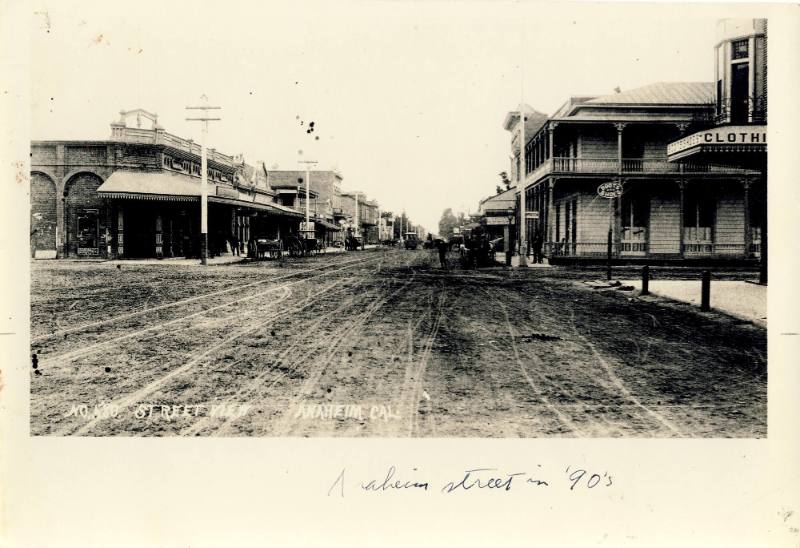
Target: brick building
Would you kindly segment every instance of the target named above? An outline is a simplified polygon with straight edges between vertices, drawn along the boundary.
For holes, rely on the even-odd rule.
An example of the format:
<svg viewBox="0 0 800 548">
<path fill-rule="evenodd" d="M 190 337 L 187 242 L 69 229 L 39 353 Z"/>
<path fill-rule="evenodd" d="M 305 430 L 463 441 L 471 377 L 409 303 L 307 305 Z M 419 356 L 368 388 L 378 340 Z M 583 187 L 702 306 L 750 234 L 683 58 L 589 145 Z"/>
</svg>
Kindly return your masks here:
<svg viewBox="0 0 800 548">
<path fill-rule="evenodd" d="M 131 258 L 136 257 L 197 257 L 200 252 L 200 145 L 168 133 L 159 124 L 155 114 L 139 109 L 121 113 L 120 120 L 111 124 L 111 136 L 108 140 L 36 141 L 31 142 L 31 254 L 39 258 L 73 257 Z M 243 243 L 252 238 L 273 236 L 297 226 L 302 214 L 275 202 L 275 193 L 269 188 L 263 166 L 249 166 L 242 157 L 229 156 L 208 148 L 209 246 L 213 253 L 226 252 L 233 236 Z M 133 119 L 137 120 L 135 127 L 127 125 Z"/>
<path fill-rule="evenodd" d="M 380 243 L 379 228 L 379 206 L 377 201 L 371 200 L 365 200 L 363 204 L 363 208 L 360 208 L 361 225 L 362 225 L 365 237 L 365 242 L 368 244 L 376 244 Z"/>
<path fill-rule="evenodd" d="M 357 236 L 365 238 L 364 243 L 373 244 L 379 243 L 378 224 L 378 204 L 376 201 L 367 199 L 365 193 L 358 191 L 348 191 L 340 194 L 341 213 L 345 221 L 344 226 L 348 229 L 355 232 Z"/>
</svg>

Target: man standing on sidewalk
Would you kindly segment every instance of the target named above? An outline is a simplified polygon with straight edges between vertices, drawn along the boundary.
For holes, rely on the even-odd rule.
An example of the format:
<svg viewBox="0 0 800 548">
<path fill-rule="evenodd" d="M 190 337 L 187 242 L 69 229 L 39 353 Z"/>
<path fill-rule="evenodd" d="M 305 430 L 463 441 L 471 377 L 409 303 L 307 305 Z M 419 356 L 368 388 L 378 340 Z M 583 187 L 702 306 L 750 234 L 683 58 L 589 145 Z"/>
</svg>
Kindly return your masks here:
<svg viewBox="0 0 800 548">
<path fill-rule="evenodd" d="M 439 239 L 436 243 L 441 268 L 447 271 L 447 261 L 446 256 L 448 248 L 448 244 L 443 240 Z"/>
<path fill-rule="evenodd" d="M 537 228 L 534 233 L 532 242 L 533 248 L 533 263 L 542 263 L 542 252 L 543 240 L 541 232 Z"/>
</svg>

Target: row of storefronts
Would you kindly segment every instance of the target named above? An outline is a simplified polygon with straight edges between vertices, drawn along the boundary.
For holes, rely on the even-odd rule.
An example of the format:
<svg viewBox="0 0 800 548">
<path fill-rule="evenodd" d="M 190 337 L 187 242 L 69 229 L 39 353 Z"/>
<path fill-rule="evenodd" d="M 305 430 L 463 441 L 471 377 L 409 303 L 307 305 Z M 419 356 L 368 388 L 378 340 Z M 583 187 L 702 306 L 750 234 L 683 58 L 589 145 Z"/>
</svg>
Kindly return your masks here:
<svg viewBox="0 0 800 548">
<path fill-rule="evenodd" d="M 540 238 L 544 254 L 551 262 L 584 261 L 606 256 L 609 227 L 612 232 L 612 254 L 618 259 L 666 260 L 711 259 L 757 262 L 762 256 L 766 229 L 766 20 L 723 20 L 719 24 L 716 50 L 717 82 L 704 83 L 659 83 L 603 96 L 570 97 L 554 115 L 546 116 L 525 105 L 507 115 L 503 127 L 512 134 L 511 188 L 481 202 L 484 224 L 506 234 L 517 234 L 523 221 L 526 225 L 526 251 L 530 253 L 531 242 Z M 520 146 L 520 115 L 525 112 L 525 147 Z M 520 215 L 520 191 L 524 187 L 526 214 Z M 600 187 L 619 189 L 611 194 L 597 192 Z"/>
<path fill-rule="evenodd" d="M 201 206 L 200 145 L 165 132 L 154 114 L 139 109 L 121 113 L 120 119 L 111 124 L 111 138 L 104 141 L 35 141 L 31 143 L 31 255 L 37 258 L 140 258 L 199 257 L 201 252 L 200 225 Z M 209 148 L 207 178 L 209 251 L 211 256 L 246 251 L 249 242 L 260 239 L 284 242 L 287 238 L 300 235 L 301 223 L 305 221 L 305 171 L 269 172 L 262 163 L 255 166 L 246 163 L 242 157 L 229 156 Z M 312 171 L 309 176 L 310 218 L 317 240 L 327 245 L 340 245 L 347 233 L 358 235 L 377 233 L 377 203 L 357 192 L 362 204 L 360 212 L 341 207 L 349 194 L 341 192 L 341 175 L 332 171 Z"/>
</svg>

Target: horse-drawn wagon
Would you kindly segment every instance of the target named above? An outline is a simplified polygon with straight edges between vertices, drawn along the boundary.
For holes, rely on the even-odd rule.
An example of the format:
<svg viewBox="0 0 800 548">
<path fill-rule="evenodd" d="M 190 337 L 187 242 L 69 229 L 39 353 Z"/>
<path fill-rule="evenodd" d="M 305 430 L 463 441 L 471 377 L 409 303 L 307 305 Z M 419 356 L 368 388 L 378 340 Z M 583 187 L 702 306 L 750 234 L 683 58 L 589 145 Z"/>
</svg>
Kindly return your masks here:
<svg viewBox="0 0 800 548">
<path fill-rule="evenodd" d="M 248 247 L 248 256 L 252 259 L 263 259 L 267 258 L 274 259 L 278 259 L 282 257 L 283 247 L 281 240 L 261 239 L 250 240 Z"/>
<path fill-rule="evenodd" d="M 324 242 L 315 238 L 307 237 L 300 237 L 292 235 L 287 238 L 285 247 L 290 257 L 301 257 L 310 256 L 321 253 L 324 253 L 325 249 Z"/>
</svg>

